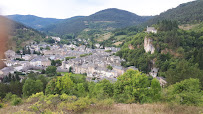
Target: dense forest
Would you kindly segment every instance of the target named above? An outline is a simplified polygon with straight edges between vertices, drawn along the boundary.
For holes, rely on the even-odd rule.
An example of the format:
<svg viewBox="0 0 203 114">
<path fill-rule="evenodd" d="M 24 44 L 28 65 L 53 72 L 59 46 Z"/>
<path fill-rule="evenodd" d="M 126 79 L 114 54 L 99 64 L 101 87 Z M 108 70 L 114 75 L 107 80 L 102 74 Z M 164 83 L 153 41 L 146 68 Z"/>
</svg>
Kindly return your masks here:
<svg viewBox="0 0 203 114">
<path fill-rule="evenodd" d="M 174 20 L 181 24 L 194 23 L 202 22 L 203 20 L 203 6 L 202 8 L 203 4 L 203 1 L 201 0 L 196 0 L 191 2 L 185 3 L 184 3 L 175 8 L 171 9 L 168 10 L 164 12 L 159 15 L 155 16 L 145 23 L 147 25 L 149 25 L 157 23 L 158 21 L 167 20 Z"/>
</svg>

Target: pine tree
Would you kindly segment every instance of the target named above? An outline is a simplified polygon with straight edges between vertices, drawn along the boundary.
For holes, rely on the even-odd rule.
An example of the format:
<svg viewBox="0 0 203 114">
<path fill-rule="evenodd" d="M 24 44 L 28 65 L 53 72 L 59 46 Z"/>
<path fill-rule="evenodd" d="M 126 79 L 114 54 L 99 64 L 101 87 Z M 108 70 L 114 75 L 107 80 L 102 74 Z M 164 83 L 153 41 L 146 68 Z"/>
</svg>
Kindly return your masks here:
<svg viewBox="0 0 203 114">
<path fill-rule="evenodd" d="M 16 74 L 15 77 L 16 80 L 19 81 L 20 81 L 20 78 L 18 74 Z"/>
</svg>

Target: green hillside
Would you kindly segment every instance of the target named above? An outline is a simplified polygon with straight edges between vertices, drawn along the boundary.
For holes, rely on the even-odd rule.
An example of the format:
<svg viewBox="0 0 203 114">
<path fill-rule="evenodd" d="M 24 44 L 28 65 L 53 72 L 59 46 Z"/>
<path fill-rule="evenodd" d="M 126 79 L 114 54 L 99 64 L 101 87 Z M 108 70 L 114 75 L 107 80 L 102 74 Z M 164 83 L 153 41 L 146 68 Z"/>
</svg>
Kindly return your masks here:
<svg viewBox="0 0 203 114">
<path fill-rule="evenodd" d="M 147 73 L 150 72 L 152 67 L 156 67 L 160 69 L 158 75 L 166 78 L 168 84 L 173 84 L 182 80 L 190 78 L 197 78 L 203 82 L 203 48 L 203 33 L 202 24 L 195 28 L 190 30 L 183 30 L 178 28 L 176 22 L 168 21 L 163 21 L 158 24 L 154 25 L 158 30 L 158 33 L 156 34 L 141 32 L 135 35 L 130 35 L 126 37 L 125 42 L 122 47 L 120 51 L 115 55 L 117 55 L 125 59 L 127 61 L 122 63 L 123 66 L 129 66 L 133 65 L 143 72 Z M 152 40 L 151 44 L 155 47 L 155 51 L 153 54 L 145 52 L 144 47 L 144 39 L 151 38 Z M 156 62 L 153 64 L 152 60 Z"/>
<path fill-rule="evenodd" d="M 39 42 L 43 40 L 45 37 L 45 35 L 39 32 L 38 31 L 31 28 L 27 27 L 24 25 L 20 23 L 18 23 L 14 21 L 12 21 L 8 19 L 8 21 L 12 29 L 11 30 L 9 34 L 8 47 L 9 49 L 16 50 L 20 49 L 31 42 L 36 41 L 34 42 Z"/>
<path fill-rule="evenodd" d="M 195 0 L 197 1 L 187 2 L 189 3 L 184 3 L 175 8 L 171 9 L 168 10 L 162 13 L 161 14 L 154 17 L 147 22 L 147 25 L 154 24 L 158 22 L 158 21 L 165 20 L 165 19 L 168 20 L 175 20 L 182 24 L 189 23 L 199 22 L 203 21 L 203 0 Z"/>
<path fill-rule="evenodd" d="M 113 8 L 109 9 L 103 10 L 89 16 L 83 17 L 76 17 L 69 19 L 66 20 L 60 23 L 57 23 L 48 27 L 47 27 L 42 30 L 47 32 L 54 33 L 61 35 L 73 33 L 79 33 L 85 29 L 94 29 L 104 31 L 111 31 L 115 29 L 116 28 L 123 28 L 129 26 L 137 25 L 146 21 L 152 17 L 142 17 L 127 11 L 126 11 Z"/>
<path fill-rule="evenodd" d="M 29 27 L 31 27 L 35 29 L 40 30 L 42 28 L 55 23 L 61 22 L 63 19 L 48 18 L 44 18 L 32 15 L 10 15 L 6 16 L 10 19 L 11 19 L 15 21 L 23 24 Z"/>
</svg>

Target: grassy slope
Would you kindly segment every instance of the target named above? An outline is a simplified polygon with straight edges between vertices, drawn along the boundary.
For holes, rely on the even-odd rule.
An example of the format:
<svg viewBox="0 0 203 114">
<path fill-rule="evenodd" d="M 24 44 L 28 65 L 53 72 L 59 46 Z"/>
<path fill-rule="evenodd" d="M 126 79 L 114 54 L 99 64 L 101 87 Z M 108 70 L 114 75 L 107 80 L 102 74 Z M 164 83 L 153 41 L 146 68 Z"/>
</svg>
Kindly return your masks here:
<svg viewBox="0 0 203 114">
<path fill-rule="evenodd" d="M 109 107 L 104 107 L 98 106 L 100 107 L 92 106 L 85 110 L 79 113 L 90 114 L 88 113 L 101 114 L 155 114 L 153 113 L 160 114 L 189 114 L 193 113 L 196 114 L 200 113 L 199 114 L 203 113 L 203 109 L 202 107 L 188 106 L 170 105 L 166 104 L 114 104 L 113 106 Z M 34 113 L 36 112 L 31 112 L 28 108 L 32 105 L 29 103 L 25 103 L 17 106 L 12 106 L 7 104 L 5 107 L 0 109 L 0 114 L 11 114 L 15 113 L 19 114 L 24 112 L 31 114 L 29 113 Z M 52 108 L 53 112 L 62 113 L 61 111 L 57 109 L 53 109 Z M 72 113 L 67 111 L 66 112 L 62 112 L 65 113 Z"/>
</svg>

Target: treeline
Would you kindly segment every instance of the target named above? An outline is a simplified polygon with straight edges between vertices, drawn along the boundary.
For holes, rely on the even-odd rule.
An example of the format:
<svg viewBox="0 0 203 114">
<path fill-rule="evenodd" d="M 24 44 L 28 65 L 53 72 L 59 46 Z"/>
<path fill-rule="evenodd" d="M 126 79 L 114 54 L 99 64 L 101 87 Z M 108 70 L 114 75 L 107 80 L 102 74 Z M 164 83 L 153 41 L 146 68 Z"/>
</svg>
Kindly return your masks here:
<svg viewBox="0 0 203 114">
<path fill-rule="evenodd" d="M 153 79 L 149 77 L 145 74 L 135 70 L 130 69 L 122 75 L 118 77 L 117 81 L 115 83 L 111 83 L 110 81 L 105 79 L 96 83 L 86 81 L 86 77 L 84 76 L 73 74 L 66 74 L 63 76 L 53 77 L 48 82 L 47 78 L 41 75 L 36 76 L 35 74 L 29 75 L 28 74 L 28 78 L 21 83 L 22 94 L 18 96 L 12 95 L 11 93 L 7 93 L 3 98 L 4 103 L 10 102 L 14 105 L 22 104 L 21 95 L 27 102 L 32 104 L 29 109 L 30 110 L 37 113 L 42 113 L 48 110 L 54 111 L 58 109 L 62 111 L 82 111 L 87 108 L 91 105 L 97 105 L 109 106 L 115 102 L 118 103 L 153 103 L 160 102 L 169 103 L 173 103 L 181 105 L 186 105 L 203 106 L 203 95 L 200 89 L 200 81 L 197 79 L 188 79 L 175 84 L 165 88 L 161 88 L 159 81 L 155 78 Z"/>
</svg>

